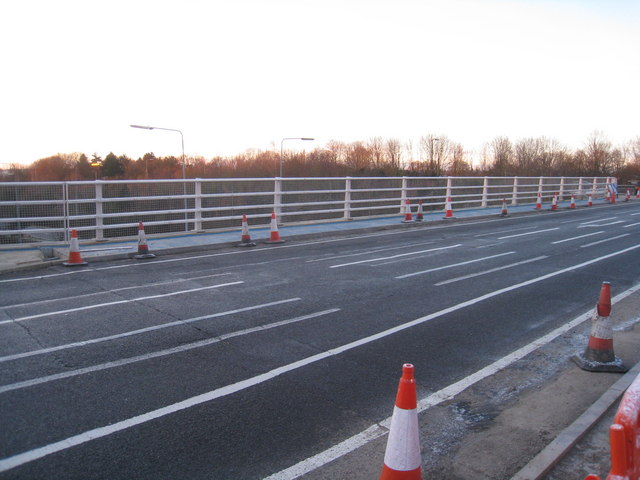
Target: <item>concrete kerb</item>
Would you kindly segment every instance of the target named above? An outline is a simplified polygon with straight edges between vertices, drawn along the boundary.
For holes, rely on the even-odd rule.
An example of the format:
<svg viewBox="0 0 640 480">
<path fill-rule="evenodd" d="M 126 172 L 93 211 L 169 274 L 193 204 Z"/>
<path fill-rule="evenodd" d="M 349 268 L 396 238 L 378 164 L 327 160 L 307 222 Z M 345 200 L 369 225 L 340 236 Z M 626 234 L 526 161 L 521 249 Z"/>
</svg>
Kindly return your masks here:
<svg viewBox="0 0 640 480">
<path fill-rule="evenodd" d="M 570 425 L 560 432 L 555 439 L 518 472 L 510 480 L 539 480 L 549 473 L 553 468 L 580 440 L 606 413 L 620 399 L 627 389 L 640 373 L 640 361 L 614 384 L 594 403 Z"/>
<path fill-rule="evenodd" d="M 455 219 L 442 220 L 440 211 L 425 213 L 423 222 L 407 223 L 403 224 L 399 215 L 350 220 L 296 223 L 291 225 L 283 224 L 281 228 L 281 235 L 287 239 L 296 241 L 352 235 L 356 232 L 372 232 L 406 228 L 423 228 L 435 225 L 453 225 L 485 218 L 493 218 L 500 219 L 500 207 L 479 209 L 457 210 Z M 240 228 L 234 228 L 212 232 L 198 232 L 175 235 L 147 235 L 150 251 L 168 255 L 228 248 L 236 246 L 239 240 L 218 241 L 214 238 L 232 233 L 240 237 Z M 38 269 L 63 263 L 66 259 L 68 246 L 58 244 L 24 248 L 0 248 L 0 272 L 15 272 Z M 137 241 L 117 238 L 105 241 L 85 243 L 81 244 L 81 254 L 87 257 L 90 263 L 125 259 L 134 257 Z M 565 209 L 553 211 L 546 209 L 538 211 L 532 209 L 528 204 L 510 208 L 509 218 L 545 213 L 575 212 L 576 209 Z M 161 248 L 158 244 L 159 241 L 202 237 L 209 236 L 212 241 L 196 245 L 186 245 Z M 94 250 L 106 252 L 114 245 L 131 244 L 131 251 L 115 253 L 91 254 L 87 255 L 88 247 L 102 246 Z M 52 248 L 59 258 L 53 259 L 44 258 L 41 248 Z M 317 232 L 291 234 L 286 231 L 292 229 L 301 229 L 315 227 Z M 268 238 L 269 228 L 252 228 L 252 232 L 266 232 Z M 8 258 L 4 254 L 20 252 L 14 255 L 21 258 Z M 604 203 L 589 208 L 603 208 L 611 205 Z M 375 226 L 365 224 L 381 223 Z M 261 240 L 259 235 L 254 239 Z M 335 228 L 340 226 L 345 228 Z"/>
</svg>

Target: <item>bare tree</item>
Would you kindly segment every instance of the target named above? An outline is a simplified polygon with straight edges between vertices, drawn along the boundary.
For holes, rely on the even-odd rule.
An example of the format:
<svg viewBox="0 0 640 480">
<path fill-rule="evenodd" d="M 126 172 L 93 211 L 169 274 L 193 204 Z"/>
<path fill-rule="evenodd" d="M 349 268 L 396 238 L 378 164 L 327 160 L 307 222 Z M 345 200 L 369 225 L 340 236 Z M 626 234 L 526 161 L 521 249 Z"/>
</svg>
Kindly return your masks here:
<svg viewBox="0 0 640 480">
<path fill-rule="evenodd" d="M 431 134 L 421 137 L 420 146 L 426 160 L 426 174 L 429 176 L 443 176 L 448 167 L 449 158 L 451 147 L 451 143 L 447 137 L 443 135 L 437 136 Z"/>
<path fill-rule="evenodd" d="M 492 169 L 494 174 L 506 176 L 511 172 L 513 161 L 513 148 L 510 140 L 506 137 L 496 137 L 489 145 L 492 157 L 493 163 Z"/>
<path fill-rule="evenodd" d="M 392 139 L 386 140 L 385 147 L 386 157 L 393 175 L 397 175 L 402 168 L 402 146 L 401 142 L 397 139 Z"/>
</svg>

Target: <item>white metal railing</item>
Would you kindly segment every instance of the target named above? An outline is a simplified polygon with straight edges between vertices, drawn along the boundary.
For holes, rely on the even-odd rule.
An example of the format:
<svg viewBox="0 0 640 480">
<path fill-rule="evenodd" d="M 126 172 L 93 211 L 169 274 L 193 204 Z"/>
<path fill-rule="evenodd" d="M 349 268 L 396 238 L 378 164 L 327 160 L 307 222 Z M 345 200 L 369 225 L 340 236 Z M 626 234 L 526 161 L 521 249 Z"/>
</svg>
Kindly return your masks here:
<svg viewBox="0 0 640 480">
<path fill-rule="evenodd" d="M 136 236 L 138 223 L 142 221 L 148 234 L 172 233 L 191 231 L 199 232 L 238 227 L 242 215 L 246 214 L 253 224 L 267 225 L 274 210 L 280 221 L 295 222 L 338 220 L 403 214 L 407 199 L 414 204 L 420 199 L 425 212 L 443 209 L 448 196 L 456 209 L 498 207 L 504 198 L 512 205 L 535 203 L 539 193 L 545 202 L 557 193 L 560 200 L 573 194 L 579 199 L 587 195 L 604 196 L 608 184 L 617 182 L 613 177 L 324 177 L 320 178 L 266 178 L 67 182 L 0 182 L 0 244 L 68 241 L 70 228 L 77 230 L 81 239 L 100 241 L 105 239 Z"/>
</svg>

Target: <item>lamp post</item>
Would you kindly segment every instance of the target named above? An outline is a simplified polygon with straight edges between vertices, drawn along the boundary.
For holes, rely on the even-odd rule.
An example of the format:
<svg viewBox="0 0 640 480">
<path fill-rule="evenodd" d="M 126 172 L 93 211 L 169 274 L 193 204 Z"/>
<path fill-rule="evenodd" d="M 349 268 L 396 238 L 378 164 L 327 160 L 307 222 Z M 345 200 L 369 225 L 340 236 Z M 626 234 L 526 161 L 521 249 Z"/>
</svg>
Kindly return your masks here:
<svg viewBox="0 0 640 480">
<path fill-rule="evenodd" d="M 282 178 L 283 174 L 283 144 L 285 140 L 294 140 L 311 141 L 315 140 L 314 138 L 306 137 L 286 137 L 281 140 L 280 164 L 279 173 L 279 177 Z"/>
<path fill-rule="evenodd" d="M 133 124 L 129 127 L 148 130 L 159 130 L 170 131 L 179 133 L 181 137 L 182 159 L 182 170 L 183 186 L 185 225 L 185 231 L 188 231 L 187 214 L 186 181 L 186 165 L 184 149 L 184 139 L 182 131 L 177 129 L 168 128 L 152 126 L 148 126 L 136 125 Z"/>
</svg>

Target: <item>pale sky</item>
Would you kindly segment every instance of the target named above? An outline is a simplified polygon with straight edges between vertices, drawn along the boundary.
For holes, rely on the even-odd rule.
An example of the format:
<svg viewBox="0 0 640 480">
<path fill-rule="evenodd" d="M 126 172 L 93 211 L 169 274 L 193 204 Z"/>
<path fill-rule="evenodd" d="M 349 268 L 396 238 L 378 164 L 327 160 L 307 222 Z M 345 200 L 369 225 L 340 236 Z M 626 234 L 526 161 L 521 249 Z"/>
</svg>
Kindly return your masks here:
<svg viewBox="0 0 640 480">
<path fill-rule="evenodd" d="M 184 133 L 185 155 L 228 156 L 250 149 L 279 149 L 283 137 L 315 137 L 315 142 L 286 141 L 285 149 L 324 147 L 329 140 L 366 141 L 376 136 L 416 142 L 423 134 L 445 135 L 474 152 L 497 136 L 553 138 L 572 149 L 581 147 L 592 132 L 600 131 L 616 145 L 640 137 L 640 0 L 619 0 L 177 0 L 0 0 L 0 164 L 27 163 L 58 153 L 125 154 L 135 159 L 149 151 L 159 155 L 181 155 L 178 133 L 132 129 L 130 123 L 178 129 Z"/>
</svg>

